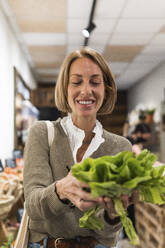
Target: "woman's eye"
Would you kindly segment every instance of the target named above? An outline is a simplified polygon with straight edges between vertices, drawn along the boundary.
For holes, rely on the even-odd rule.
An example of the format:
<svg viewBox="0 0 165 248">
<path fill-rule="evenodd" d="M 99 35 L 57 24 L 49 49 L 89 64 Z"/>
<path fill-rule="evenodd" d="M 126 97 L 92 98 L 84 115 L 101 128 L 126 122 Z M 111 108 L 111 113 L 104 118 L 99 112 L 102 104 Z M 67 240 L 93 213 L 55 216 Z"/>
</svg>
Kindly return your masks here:
<svg viewBox="0 0 165 248">
<path fill-rule="evenodd" d="M 91 84 L 94 86 L 99 86 L 100 84 L 100 82 L 91 81 Z"/>
<path fill-rule="evenodd" d="M 79 82 L 72 82 L 72 86 L 73 85 L 77 86 L 81 84 L 81 81 L 77 81 Z"/>
</svg>

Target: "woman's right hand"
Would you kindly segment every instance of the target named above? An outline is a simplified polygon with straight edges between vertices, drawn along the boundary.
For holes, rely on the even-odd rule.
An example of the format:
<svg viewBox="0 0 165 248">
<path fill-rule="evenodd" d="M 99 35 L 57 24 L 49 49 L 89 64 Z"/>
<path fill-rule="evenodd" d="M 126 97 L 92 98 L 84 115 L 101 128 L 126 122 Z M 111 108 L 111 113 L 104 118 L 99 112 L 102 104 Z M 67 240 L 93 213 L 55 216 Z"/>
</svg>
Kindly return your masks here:
<svg viewBox="0 0 165 248">
<path fill-rule="evenodd" d="M 101 204 L 103 200 L 102 197 L 100 197 L 93 199 L 90 192 L 89 194 L 87 191 L 89 189 L 90 189 L 88 184 L 78 181 L 74 176 L 73 178 L 71 171 L 70 171 L 67 176 L 56 182 L 56 192 L 61 200 L 63 200 L 67 199 L 71 202 L 82 211 L 85 211 L 90 208 L 94 207 L 99 204 Z M 83 190 L 86 189 L 88 189 L 87 190 Z"/>
</svg>

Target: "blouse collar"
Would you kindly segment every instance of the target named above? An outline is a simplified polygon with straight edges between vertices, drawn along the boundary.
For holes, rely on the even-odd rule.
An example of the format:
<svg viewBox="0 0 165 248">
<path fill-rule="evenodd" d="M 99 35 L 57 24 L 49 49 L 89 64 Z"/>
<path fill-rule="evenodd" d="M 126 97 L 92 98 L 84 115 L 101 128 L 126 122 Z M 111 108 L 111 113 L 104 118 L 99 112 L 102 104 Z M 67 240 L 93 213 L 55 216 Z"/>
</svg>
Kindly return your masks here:
<svg viewBox="0 0 165 248">
<path fill-rule="evenodd" d="M 70 144 L 73 155 L 74 161 L 77 162 L 76 156 L 77 152 L 77 151 L 81 146 L 85 136 L 85 131 L 75 126 L 72 121 L 71 114 L 68 114 L 68 116 L 62 118 L 60 123 L 69 139 Z M 84 155 L 82 160 L 83 160 L 88 157 L 95 151 L 96 151 L 101 144 L 102 143 L 104 142 L 104 138 L 102 137 L 103 133 L 103 128 L 101 124 L 98 120 L 96 120 L 96 124 L 93 130 L 93 133 L 95 133 L 95 135 L 92 140 L 87 150 Z"/>
</svg>

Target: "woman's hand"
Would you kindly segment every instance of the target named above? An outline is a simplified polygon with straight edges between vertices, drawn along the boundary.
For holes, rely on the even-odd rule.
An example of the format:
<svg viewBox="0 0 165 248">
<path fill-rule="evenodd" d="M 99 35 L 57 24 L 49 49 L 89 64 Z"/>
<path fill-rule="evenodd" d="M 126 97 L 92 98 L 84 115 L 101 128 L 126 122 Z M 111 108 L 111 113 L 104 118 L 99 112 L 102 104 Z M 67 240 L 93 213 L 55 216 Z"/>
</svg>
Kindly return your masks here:
<svg viewBox="0 0 165 248">
<path fill-rule="evenodd" d="M 74 177 L 72 176 L 71 171 L 70 171 L 67 176 L 60 180 L 56 183 L 56 191 L 58 195 L 61 200 L 67 199 L 71 202 L 82 211 L 84 211 L 97 205 L 102 203 L 103 201 L 102 197 L 99 197 L 95 199 L 92 198 L 91 194 L 92 193 L 86 192 L 90 190 L 89 185 L 85 183 L 79 181 Z"/>
<path fill-rule="evenodd" d="M 108 217 L 112 220 L 116 218 L 117 216 L 118 218 L 118 214 L 117 214 L 115 209 L 114 206 L 112 199 L 109 197 L 104 197 L 103 200 L 103 206 L 107 213 Z M 125 210 L 132 204 L 138 203 L 139 201 L 139 195 L 138 191 L 134 191 L 131 197 L 128 197 L 128 195 L 122 195 L 121 198 L 123 205 Z"/>
<path fill-rule="evenodd" d="M 135 144 L 133 145 L 132 146 L 132 151 L 134 154 L 136 156 L 141 153 L 141 152 L 143 148 L 142 144 Z"/>
</svg>

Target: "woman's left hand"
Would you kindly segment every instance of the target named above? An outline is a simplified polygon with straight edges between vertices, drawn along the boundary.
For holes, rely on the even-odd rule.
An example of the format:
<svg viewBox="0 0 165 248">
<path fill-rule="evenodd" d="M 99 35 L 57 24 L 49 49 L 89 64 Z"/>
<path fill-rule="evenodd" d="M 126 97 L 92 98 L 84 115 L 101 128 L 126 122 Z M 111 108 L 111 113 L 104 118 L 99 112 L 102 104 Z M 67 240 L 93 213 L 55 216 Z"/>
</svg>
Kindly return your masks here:
<svg viewBox="0 0 165 248">
<path fill-rule="evenodd" d="M 116 219 L 114 218 L 118 217 L 118 214 L 116 212 L 113 201 L 112 200 L 110 197 L 104 197 L 103 200 L 103 206 L 106 211 L 108 216 L 111 220 Z M 128 197 L 128 195 L 123 195 L 120 197 L 123 204 L 125 210 L 132 204 L 138 203 L 139 201 L 139 195 L 138 191 L 134 191 L 131 197 Z"/>
</svg>

